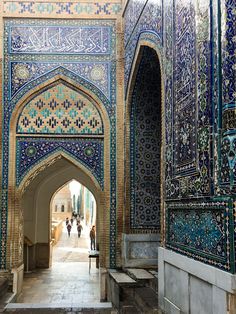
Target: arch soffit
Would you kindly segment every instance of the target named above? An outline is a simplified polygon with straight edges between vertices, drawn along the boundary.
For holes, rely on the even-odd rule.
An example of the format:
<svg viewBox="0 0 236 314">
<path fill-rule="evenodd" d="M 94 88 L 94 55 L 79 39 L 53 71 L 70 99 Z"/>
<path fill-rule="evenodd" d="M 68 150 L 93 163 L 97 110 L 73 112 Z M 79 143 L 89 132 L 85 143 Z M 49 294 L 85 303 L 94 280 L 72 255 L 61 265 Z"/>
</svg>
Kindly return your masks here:
<svg viewBox="0 0 236 314">
<path fill-rule="evenodd" d="M 145 34 L 146 33 L 142 33 L 142 36 L 138 41 L 133 59 L 129 77 L 127 86 L 126 99 L 126 104 L 130 105 L 133 91 L 138 71 L 139 65 L 141 61 L 142 57 L 142 51 L 144 47 L 148 47 L 153 49 L 156 52 L 158 60 L 160 65 L 161 78 L 161 87 L 162 103 L 163 105 L 164 93 L 164 82 L 163 78 L 164 76 L 163 57 L 163 53 L 161 45 L 156 43 L 155 42 L 148 39 L 149 38 L 145 39 Z M 158 40 L 159 42 L 159 38 L 157 37 L 153 34 Z M 146 35 L 150 35 L 150 33 L 147 33 Z"/>
<path fill-rule="evenodd" d="M 37 164 L 31 168 L 20 184 L 18 188 L 18 191 L 19 195 L 23 195 L 27 188 L 36 177 L 51 166 L 57 162 L 62 159 L 64 159 L 69 162 L 69 164 L 76 166 L 83 174 L 88 180 L 85 181 L 87 182 L 81 182 L 94 196 L 99 192 L 103 191 L 102 190 L 97 180 L 87 168 L 81 163 L 63 151 L 58 151 L 51 154 L 46 158 L 42 160 Z M 67 183 L 65 182 L 66 183 L 62 183 L 62 185 Z M 70 178 L 72 179 L 68 181 L 70 181 L 74 178 Z"/>
</svg>

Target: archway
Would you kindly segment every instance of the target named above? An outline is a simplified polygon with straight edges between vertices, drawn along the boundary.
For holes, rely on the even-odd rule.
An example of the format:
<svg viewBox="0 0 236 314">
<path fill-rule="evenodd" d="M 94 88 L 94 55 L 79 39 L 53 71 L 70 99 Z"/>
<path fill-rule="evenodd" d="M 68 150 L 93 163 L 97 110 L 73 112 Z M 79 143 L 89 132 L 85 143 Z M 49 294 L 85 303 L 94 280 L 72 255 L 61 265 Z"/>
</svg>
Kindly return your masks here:
<svg viewBox="0 0 236 314">
<path fill-rule="evenodd" d="M 125 230 L 126 235 L 125 239 L 126 245 L 124 249 L 125 262 L 127 266 L 132 265 L 142 266 L 157 265 L 158 247 L 160 243 L 162 223 L 163 203 L 163 194 L 162 185 L 163 171 L 164 167 L 163 162 L 164 134 L 163 126 L 164 124 L 163 85 L 162 78 L 162 67 L 159 57 L 159 52 L 153 44 L 149 46 L 146 42 L 139 43 L 128 89 L 127 98 L 127 140 L 126 148 L 127 152 L 126 157 L 126 171 L 127 175 L 126 186 L 127 195 L 126 199 Z M 144 260 L 141 253 L 141 247 L 145 242 L 146 248 L 146 259 Z M 136 252 L 132 253 L 133 246 Z M 131 255 L 136 256 L 131 260 Z"/>
<path fill-rule="evenodd" d="M 62 157 L 50 166 L 41 171 L 39 175 L 32 180 L 25 190 L 22 195 L 21 207 L 24 214 L 24 236 L 28 238 L 32 244 L 29 254 L 29 269 L 40 268 L 48 268 L 51 264 L 51 251 L 52 247 L 51 238 L 51 222 L 52 216 L 50 208 L 53 196 L 60 188 L 73 179 L 75 179 L 80 182 L 90 190 L 96 199 L 97 209 L 97 242 L 100 243 L 100 222 L 103 209 L 104 199 L 104 192 L 102 192 L 98 185 L 95 184 L 94 180 L 90 177 L 82 170 L 74 164 Z"/>
<path fill-rule="evenodd" d="M 110 123 L 105 106 L 96 94 L 87 89 L 88 82 L 86 87 L 80 85 L 62 75 L 58 75 L 53 79 L 47 81 L 27 92 L 17 104 L 13 112 L 10 127 L 10 148 L 12 152 L 10 162 L 13 166 L 9 168 L 8 232 L 10 235 L 7 247 L 9 253 L 8 266 L 16 269 L 15 276 L 19 282 L 21 281 L 23 266 L 23 249 L 24 237 L 23 230 L 31 230 L 30 224 L 24 226 L 24 203 L 27 198 L 32 209 L 30 215 L 47 228 L 37 239 L 38 230 L 31 231 L 32 235 L 29 244 L 34 243 L 36 238 L 39 243 L 35 252 L 35 260 L 38 267 L 50 267 L 50 231 L 48 225 L 49 213 L 45 211 L 50 202 L 49 198 L 44 196 L 41 191 L 48 195 L 50 190 L 51 195 L 62 185 L 74 178 L 73 170 L 64 182 L 53 181 L 53 176 L 61 169 L 56 166 L 66 161 L 80 174 L 78 180 L 90 189 L 96 199 L 99 208 L 101 194 L 102 196 L 102 204 L 100 212 L 100 220 L 108 224 L 109 214 L 104 209 L 109 208 L 110 198 L 110 161 L 109 157 L 110 143 Z M 103 244 L 100 248 L 100 266 L 109 267 L 109 257 L 106 253 L 109 246 L 109 229 L 104 230 L 99 236 Z M 55 120 L 55 113 L 57 119 L 63 128 L 57 127 Z M 45 188 L 47 180 L 51 182 L 51 187 Z M 80 114 L 84 114 L 84 121 L 81 122 Z M 28 156 L 24 161 L 20 160 L 22 156 Z M 20 283 L 15 292 L 20 292 Z M 101 229 L 98 221 L 97 232 Z M 37 254 L 42 256 L 41 260 L 37 258 Z M 34 124 L 29 120 L 32 115 Z M 89 128 L 89 124 L 93 128 L 93 132 Z M 41 212 L 46 215 L 37 216 Z M 103 160 L 107 161 L 104 166 Z M 47 146 L 46 150 L 41 149 Z M 94 115 L 98 118 L 93 119 Z M 40 183 L 46 180 L 44 184 Z"/>
<path fill-rule="evenodd" d="M 55 262 L 71 260 L 75 262 L 88 261 L 88 252 L 89 254 L 91 249 L 90 232 L 93 225 L 96 231 L 97 211 L 97 206 L 95 198 L 91 192 L 86 187 L 76 180 L 74 179 L 61 187 L 54 194 L 51 200 L 51 209 L 52 214 L 51 227 L 51 238 L 53 243 L 52 266 Z M 99 251 L 98 243 L 94 242 L 95 246 L 93 248 Z M 69 257 L 66 253 L 69 253 Z"/>
</svg>

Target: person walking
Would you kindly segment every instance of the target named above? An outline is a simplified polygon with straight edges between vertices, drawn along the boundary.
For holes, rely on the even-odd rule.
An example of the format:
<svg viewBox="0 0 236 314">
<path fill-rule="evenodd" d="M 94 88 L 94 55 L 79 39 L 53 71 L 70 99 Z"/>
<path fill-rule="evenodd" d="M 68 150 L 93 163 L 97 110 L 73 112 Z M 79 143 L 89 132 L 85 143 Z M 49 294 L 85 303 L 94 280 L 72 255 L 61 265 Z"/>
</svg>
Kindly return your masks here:
<svg viewBox="0 0 236 314">
<path fill-rule="evenodd" d="M 69 223 L 69 219 L 70 218 L 66 217 L 66 227 Z"/>
<path fill-rule="evenodd" d="M 91 230 L 90 231 L 90 238 L 91 250 L 95 250 L 95 236 L 96 238 L 95 230 L 95 226 L 93 225 Z"/>
<path fill-rule="evenodd" d="M 83 229 L 82 225 L 79 223 L 78 222 L 77 228 L 78 234 L 78 238 L 80 238 L 82 229 Z"/>
<path fill-rule="evenodd" d="M 72 229 L 71 224 L 68 223 L 67 226 L 68 235 L 70 238 L 71 227 Z"/>
</svg>

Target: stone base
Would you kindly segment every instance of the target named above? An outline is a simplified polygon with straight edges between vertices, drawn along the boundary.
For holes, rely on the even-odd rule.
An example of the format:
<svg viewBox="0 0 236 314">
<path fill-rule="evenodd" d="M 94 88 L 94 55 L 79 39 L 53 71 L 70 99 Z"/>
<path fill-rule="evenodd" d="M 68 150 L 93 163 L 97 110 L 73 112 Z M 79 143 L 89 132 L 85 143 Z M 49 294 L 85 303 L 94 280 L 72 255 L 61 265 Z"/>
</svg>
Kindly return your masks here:
<svg viewBox="0 0 236 314">
<path fill-rule="evenodd" d="M 24 270 L 24 264 L 23 264 L 16 268 L 14 268 L 12 269 L 13 279 L 13 292 L 17 297 L 22 291 L 23 282 Z"/>
<path fill-rule="evenodd" d="M 51 265 L 52 244 L 48 243 L 37 243 L 36 246 L 36 268 L 49 268 Z"/>
<path fill-rule="evenodd" d="M 123 234 L 122 239 L 122 253 L 123 267 L 125 268 L 129 267 L 146 268 L 157 268 L 158 252 L 158 248 L 160 245 L 160 234 Z"/>
<path fill-rule="evenodd" d="M 216 268 L 194 260 L 164 248 L 159 247 L 158 252 L 158 275 L 159 297 L 159 305 L 162 310 L 169 314 L 186 313 L 196 313 L 207 314 L 211 313 L 218 314 L 236 314 L 236 309 L 232 306 L 228 304 L 230 299 L 232 305 L 235 300 L 236 294 L 236 276 Z"/>
</svg>

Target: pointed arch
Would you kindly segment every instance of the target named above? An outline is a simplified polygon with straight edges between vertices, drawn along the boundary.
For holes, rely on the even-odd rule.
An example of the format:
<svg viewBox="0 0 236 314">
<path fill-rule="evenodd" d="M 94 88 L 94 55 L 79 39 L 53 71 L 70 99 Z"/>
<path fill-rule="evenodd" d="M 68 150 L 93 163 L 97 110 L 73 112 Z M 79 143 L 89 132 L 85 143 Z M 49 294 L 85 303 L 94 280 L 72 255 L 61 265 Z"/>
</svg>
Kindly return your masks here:
<svg viewBox="0 0 236 314">
<path fill-rule="evenodd" d="M 31 185 L 32 179 L 37 178 L 43 173 L 43 169 L 50 169 L 49 165 L 57 164 L 58 160 L 66 160 L 73 164 L 76 172 L 80 172 L 93 183 L 91 185 L 92 189 L 97 191 L 96 195 L 103 195 L 104 204 L 102 204 L 101 217 L 101 221 L 105 221 L 108 226 L 109 215 L 104 210 L 109 208 L 111 196 L 110 191 L 110 138 L 111 128 L 109 116 L 110 102 L 100 90 L 92 84 L 84 79 L 79 77 L 67 70 L 62 68 L 58 68 L 51 72 L 28 84 L 12 99 L 11 103 L 12 113 L 9 125 L 9 149 L 12 153 L 9 157 L 8 182 L 9 199 L 8 204 L 8 232 L 12 236 L 10 244 L 10 236 L 7 242 L 7 251 L 10 252 L 12 244 L 19 249 L 19 233 L 17 233 L 19 226 L 23 229 L 23 210 L 20 204 L 22 192 Z M 103 155 L 104 165 L 103 175 L 104 181 L 104 188 L 102 189 L 94 175 L 91 169 L 86 168 L 81 162 L 75 160 L 70 156 L 64 152 L 57 152 L 52 158 L 52 155 L 47 158 L 47 163 L 41 162 L 30 170 L 18 188 L 16 182 L 16 138 L 17 140 L 16 127 L 18 117 L 25 105 L 37 95 L 51 86 L 59 83 L 63 83 L 87 97 L 93 104 L 101 115 L 104 127 L 104 134 L 100 137 L 104 143 L 104 157 Z M 102 242 L 104 245 L 101 251 L 101 262 L 104 267 L 108 265 L 108 260 L 105 253 L 109 248 L 109 230 L 105 229 L 102 235 Z M 14 259 L 18 264 L 22 263 L 22 254 L 17 248 L 14 252 Z M 40 137 L 36 133 L 33 138 Z M 10 262 L 8 258 L 7 262 L 8 266 Z M 99 138 L 99 135 L 95 136 L 94 138 Z M 46 134 L 44 138 L 49 138 Z M 53 138 L 61 137 L 57 135 Z"/>
<path fill-rule="evenodd" d="M 101 257 L 104 261 L 103 246 L 107 241 L 103 242 L 106 235 L 106 230 L 101 227 L 101 223 L 104 223 L 103 216 L 106 205 L 105 194 L 91 175 L 73 160 L 64 155 L 62 156 L 52 156 L 44 166 L 35 167 L 31 177 L 28 177 L 28 185 L 22 186 L 17 196 L 20 200 L 20 205 L 24 211 L 23 217 L 25 226 L 25 234 L 31 241 L 34 245 L 36 250 L 36 256 L 35 267 L 41 267 L 46 268 L 50 266 L 51 257 L 51 222 L 52 218 L 51 203 L 54 192 L 73 179 L 77 180 L 83 185 L 90 190 L 96 200 L 97 208 L 98 243 L 100 243 L 101 238 Z M 40 252 L 44 252 L 43 256 L 41 256 Z"/>
<path fill-rule="evenodd" d="M 137 44 L 136 49 L 131 68 L 129 79 L 127 84 L 126 99 L 126 115 L 127 119 L 126 124 L 126 159 L 125 163 L 126 175 L 125 189 L 127 194 L 126 199 L 125 213 L 126 227 L 126 232 L 129 233 L 130 231 L 130 211 L 131 181 L 130 162 L 131 154 L 130 150 L 131 138 L 130 131 L 131 133 L 131 108 L 132 98 L 136 81 L 139 68 L 142 58 L 144 48 L 147 47 L 151 49 L 155 52 L 157 61 L 160 65 L 161 87 L 161 143 L 161 167 L 161 171 L 160 175 L 161 179 L 160 188 L 161 200 L 160 204 L 161 208 L 161 233 L 164 237 L 164 186 L 165 165 L 164 164 L 165 160 L 164 156 L 165 152 L 165 101 L 164 76 L 163 53 L 163 47 L 161 47 L 160 40 L 154 34 L 146 33 L 142 33 Z"/>
<path fill-rule="evenodd" d="M 35 86 L 31 86 L 30 82 L 19 94 L 12 99 L 11 104 L 13 108 L 10 124 L 10 131 L 16 122 L 16 118 L 24 106 L 40 94 L 48 89 L 53 86 L 57 85 L 61 83 L 64 84 L 80 93 L 86 97 L 94 104 L 97 109 L 101 114 L 104 122 L 109 120 L 108 116 L 109 108 L 109 102 L 105 95 L 102 94 L 98 88 L 84 79 L 74 75 L 73 73 L 73 77 L 65 75 L 72 73 L 66 69 L 66 73 L 59 71 L 62 68 L 59 68 L 50 72 L 50 76 L 45 75 L 41 77 Z M 53 73 L 55 76 L 50 77 Z M 36 80 L 32 82 L 35 83 Z"/>
<path fill-rule="evenodd" d="M 99 183 L 95 177 L 82 163 L 71 156 L 64 151 L 60 150 L 57 151 L 51 154 L 46 158 L 42 160 L 37 164 L 33 166 L 21 182 L 18 188 L 20 194 L 21 194 L 25 191 L 27 187 L 41 172 L 46 170 L 47 168 L 51 166 L 59 160 L 64 158 L 66 160 L 77 167 L 85 176 L 89 177 L 94 186 L 97 190 L 98 190 L 102 189 Z"/>
<path fill-rule="evenodd" d="M 163 47 L 161 45 L 159 37 L 152 33 L 147 32 L 147 33 L 143 32 L 140 36 L 140 37 L 137 43 L 135 52 L 130 72 L 129 78 L 127 83 L 126 98 L 126 104 L 130 104 L 130 99 L 132 96 L 132 94 L 134 87 L 139 66 L 142 56 L 143 49 L 144 47 L 148 47 L 152 49 L 156 52 L 158 60 L 159 60 L 161 73 L 161 77 L 164 77 L 163 51 Z M 164 81 L 162 78 L 162 106 L 164 103 Z"/>
</svg>

